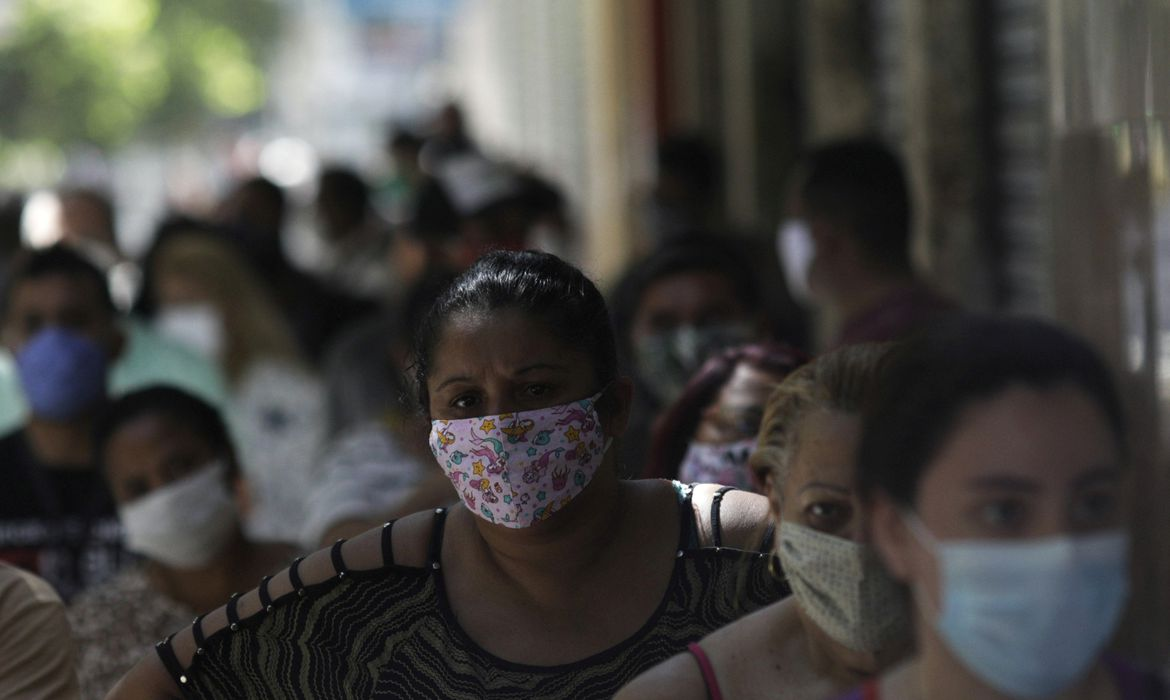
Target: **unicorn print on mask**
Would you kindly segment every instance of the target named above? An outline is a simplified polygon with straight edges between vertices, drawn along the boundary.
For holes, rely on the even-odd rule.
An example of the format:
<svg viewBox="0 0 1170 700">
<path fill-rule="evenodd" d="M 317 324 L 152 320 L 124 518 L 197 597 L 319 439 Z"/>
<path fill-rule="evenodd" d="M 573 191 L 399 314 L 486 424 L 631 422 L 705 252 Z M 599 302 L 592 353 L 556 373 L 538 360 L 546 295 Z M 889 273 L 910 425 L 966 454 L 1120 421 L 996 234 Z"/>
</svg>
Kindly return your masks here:
<svg viewBox="0 0 1170 700">
<path fill-rule="evenodd" d="M 429 442 L 433 454 L 469 509 L 490 522 L 510 528 L 523 528 L 550 517 L 561 510 L 587 486 L 600 466 L 611 442 L 605 435 L 595 409 L 600 392 L 592 397 L 542 409 L 466 419 L 433 421 Z"/>
</svg>

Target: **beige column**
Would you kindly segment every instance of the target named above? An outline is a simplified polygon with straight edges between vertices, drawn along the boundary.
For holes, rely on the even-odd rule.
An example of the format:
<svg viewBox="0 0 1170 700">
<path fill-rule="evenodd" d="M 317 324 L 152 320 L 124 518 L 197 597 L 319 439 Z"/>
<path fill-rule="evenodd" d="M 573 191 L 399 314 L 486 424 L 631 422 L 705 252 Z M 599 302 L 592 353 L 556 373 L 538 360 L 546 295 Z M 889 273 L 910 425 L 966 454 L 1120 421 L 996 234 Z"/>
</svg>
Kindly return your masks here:
<svg viewBox="0 0 1170 700">
<path fill-rule="evenodd" d="M 632 253 L 634 229 L 632 195 L 651 177 L 653 164 L 652 105 L 648 4 L 643 0 L 591 0 L 583 4 L 584 64 L 585 75 L 586 187 L 583 216 L 586 245 L 585 267 L 604 285 L 612 283 L 624 268 Z"/>
</svg>

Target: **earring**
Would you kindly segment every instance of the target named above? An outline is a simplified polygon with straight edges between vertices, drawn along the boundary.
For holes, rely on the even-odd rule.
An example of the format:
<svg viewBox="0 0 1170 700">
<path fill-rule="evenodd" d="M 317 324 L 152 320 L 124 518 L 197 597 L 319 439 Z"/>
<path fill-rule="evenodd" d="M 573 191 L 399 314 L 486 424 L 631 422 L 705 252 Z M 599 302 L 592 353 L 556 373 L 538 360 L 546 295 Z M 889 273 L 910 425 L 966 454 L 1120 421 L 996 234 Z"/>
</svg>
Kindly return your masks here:
<svg viewBox="0 0 1170 700">
<path fill-rule="evenodd" d="M 777 582 L 787 584 L 787 579 L 783 572 L 778 555 L 773 552 L 770 556 L 767 569 L 770 576 Z"/>
</svg>

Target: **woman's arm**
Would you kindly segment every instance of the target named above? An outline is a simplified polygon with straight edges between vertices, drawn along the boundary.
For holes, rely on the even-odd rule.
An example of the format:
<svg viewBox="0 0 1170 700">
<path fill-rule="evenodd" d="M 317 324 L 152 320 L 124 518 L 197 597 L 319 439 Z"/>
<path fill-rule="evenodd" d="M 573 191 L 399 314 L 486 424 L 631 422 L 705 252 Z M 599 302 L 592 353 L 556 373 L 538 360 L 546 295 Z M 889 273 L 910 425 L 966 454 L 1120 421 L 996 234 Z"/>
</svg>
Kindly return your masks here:
<svg viewBox="0 0 1170 700">
<path fill-rule="evenodd" d="M 106 696 L 106 700 L 181 700 L 183 696 L 170 677 L 157 654 L 152 650 L 130 670 Z"/>
</svg>

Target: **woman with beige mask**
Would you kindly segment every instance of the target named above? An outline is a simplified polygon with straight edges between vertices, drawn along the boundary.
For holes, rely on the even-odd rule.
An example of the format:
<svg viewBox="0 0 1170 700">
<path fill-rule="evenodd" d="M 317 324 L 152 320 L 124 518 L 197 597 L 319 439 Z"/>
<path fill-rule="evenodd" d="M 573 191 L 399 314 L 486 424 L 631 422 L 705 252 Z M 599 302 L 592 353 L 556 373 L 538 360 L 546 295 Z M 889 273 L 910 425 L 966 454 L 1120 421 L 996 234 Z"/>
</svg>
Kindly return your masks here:
<svg viewBox="0 0 1170 700">
<path fill-rule="evenodd" d="M 777 525 L 776 556 L 794 595 L 713 633 L 681 654 L 641 675 L 619 693 L 618 699 L 659 698 L 674 700 L 736 698 L 816 698 L 834 696 L 904 657 L 910 646 L 910 613 L 905 592 L 883 569 L 869 542 L 854 481 L 854 454 L 860 434 L 860 412 L 874 390 L 887 352 L 886 346 L 851 346 L 823 356 L 790 375 L 770 397 L 751 466 L 760 482 L 770 484 L 772 515 Z"/>
</svg>

